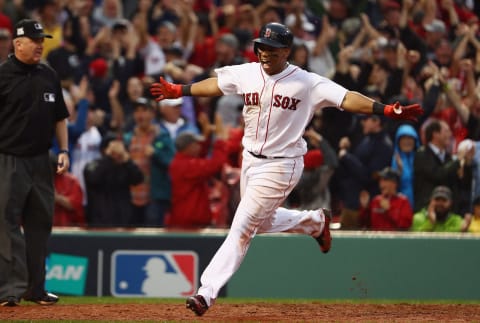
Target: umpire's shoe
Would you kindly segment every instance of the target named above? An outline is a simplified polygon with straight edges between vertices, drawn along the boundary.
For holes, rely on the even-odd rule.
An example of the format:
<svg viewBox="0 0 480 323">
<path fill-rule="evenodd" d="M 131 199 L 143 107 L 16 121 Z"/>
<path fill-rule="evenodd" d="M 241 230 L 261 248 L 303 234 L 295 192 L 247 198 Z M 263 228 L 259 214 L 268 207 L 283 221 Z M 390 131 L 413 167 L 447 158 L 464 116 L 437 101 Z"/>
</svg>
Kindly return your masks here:
<svg viewBox="0 0 480 323">
<path fill-rule="evenodd" d="M 20 300 L 17 298 L 13 296 L 8 296 L 7 298 L 3 299 L 0 300 L 0 306 L 11 307 L 17 306 L 20 304 Z"/>
<path fill-rule="evenodd" d="M 332 215 L 330 211 L 326 209 L 322 209 L 325 219 L 323 232 L 321 233 L 319 237 L 315 238 L 320 247 L 321 251 L 324 253 L 328 253 L 331 247 L 331 242 L 332 240 L 329 226 L 332 219 Z"/>
<path fill-rule="evenodd" d="M 199 295 L 197 295 L 187 298 L 186 303 L 186 308 L 187 308 L 193 311 L 197 316 L 201 316 L 208 310 L 208 306 L 203 296 Z"/>
<path fill-rule="evenodd" d="M 28 301 L 34 302 L 40 305 L 52 305 L 58 302 L 59 301 L 59 297 L 54 294 L 46 292 L 44 292 L 44 293 L 42 296 L 34 298 L 32 297 L 24 297 L 25 300 Z"/>
</svg>

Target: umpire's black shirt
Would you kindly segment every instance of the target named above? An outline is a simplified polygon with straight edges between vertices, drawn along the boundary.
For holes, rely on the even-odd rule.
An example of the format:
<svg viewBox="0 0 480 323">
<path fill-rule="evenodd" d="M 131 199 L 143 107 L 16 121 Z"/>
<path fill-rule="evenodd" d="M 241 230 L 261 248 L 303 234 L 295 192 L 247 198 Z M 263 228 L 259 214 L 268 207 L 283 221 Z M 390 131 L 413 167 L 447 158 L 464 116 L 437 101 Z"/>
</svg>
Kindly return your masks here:
<svg viewBox="0 0 480 323">
<path fill-rule="evenodd" d="M 47 152 L 51 146 L 57 121 L 63 120 L 69 116 L 64 100 L 60 83 L 55 71 L 50 67 L 43 63 L 32 65 L 22 63 L 14 55 L 10 55 L 8 59 L 0 66 L 0 153 L 18 156 L 34 156 Z"/>
</svg>

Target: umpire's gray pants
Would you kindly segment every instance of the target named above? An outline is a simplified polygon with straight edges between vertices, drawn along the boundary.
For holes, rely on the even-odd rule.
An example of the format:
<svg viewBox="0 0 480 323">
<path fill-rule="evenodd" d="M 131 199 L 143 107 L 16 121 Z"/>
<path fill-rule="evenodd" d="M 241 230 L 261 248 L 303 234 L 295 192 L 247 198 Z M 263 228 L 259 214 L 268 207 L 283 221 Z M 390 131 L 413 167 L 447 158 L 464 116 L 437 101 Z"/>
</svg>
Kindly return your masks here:
<svg viewBox="0 0 480 323">
<path fill-rule="evenodd" d="M 20 299 L 25 294 L 29 297 L 40 297 L 44 291 L 45 277 L 45 260 L 47 253 L 47 243 L 51 232 L 54 204 L 53 169 L 50 162 L 48 153 L 33 157 L 19 157 L 0 153 L 0 300 L 12 295 Z M 23 236 L 21 229 L 23 225 Z"/>
</svg>

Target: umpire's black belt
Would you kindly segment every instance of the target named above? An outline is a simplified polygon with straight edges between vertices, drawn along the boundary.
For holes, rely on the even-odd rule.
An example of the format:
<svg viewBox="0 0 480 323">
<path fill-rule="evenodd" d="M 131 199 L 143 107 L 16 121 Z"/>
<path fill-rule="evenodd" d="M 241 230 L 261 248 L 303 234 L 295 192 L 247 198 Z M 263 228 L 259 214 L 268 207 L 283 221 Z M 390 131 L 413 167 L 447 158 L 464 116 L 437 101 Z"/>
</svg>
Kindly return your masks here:
<svg viewBox="0 0 480 323">
<path fill-rule="evenodd" d="M 257 154 L 250 151 L 248 151 L 251 155 L 257 158 L 262 159 L 273 159 L 286 158 L 282 156 L 274 157 L 266 156 L 261 154 Z"/>
</svg>

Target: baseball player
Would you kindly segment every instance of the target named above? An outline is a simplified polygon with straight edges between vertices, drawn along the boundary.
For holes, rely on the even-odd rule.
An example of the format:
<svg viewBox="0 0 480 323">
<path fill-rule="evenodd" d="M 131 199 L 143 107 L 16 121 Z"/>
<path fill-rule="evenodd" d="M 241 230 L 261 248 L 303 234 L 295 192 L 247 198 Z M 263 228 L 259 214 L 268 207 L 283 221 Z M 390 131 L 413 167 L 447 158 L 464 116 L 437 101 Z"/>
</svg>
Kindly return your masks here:
<svg viewBox="0 0 480 323">
<path fill-rule="evenodd" d="M 160 78 L 160 82 L 151 84 L 150 91 L 157 101 L 184 96 L 217 96 L 233 94 L 241 94 L 244 100 L 243 115 L 245 122 L 244 136 L 242 142 L 244 148 L 241 175 L 241 199 L 227 237 L 201 276 L 201 286 L 196 295 L 186 299 L 186 307 L 199 316 L 203 315 L 214 302 L 220 289 L 238 269 L 246 254 L 252 238 L 258 233 L 291 232 L 307 234 L 316 239 L 322 252 L 327 253 L 332 245 L 329 228 L 330 216 L 328 211 L 323 209 L 305 211 L 291 210 L 280 207 L 299 180 L 304 166 L 303 157 L 307 150 L 306 143 L 302 136 L 315 110 L 333 106 L 352 113 L 378 114 L 398 119 L 414 120 L 424 112 L 420 105 L 401 106 L 397 103 L 390 105 L 384 105 L 356 92 L 350 91 L 328 79 L 288 63 L 288 58 L 293 39 L 292 32 L 284 25 L 277 23 L 268 23 L 261 28 L 259 38 L 254 39 L 254 50 L 259 59 L 259 63 L 249 63 L 215 69 L 217 76 L 188 85 L 171 84 Z"/>
</svg>

